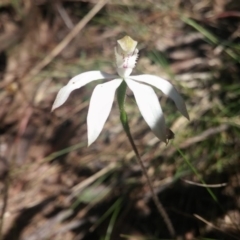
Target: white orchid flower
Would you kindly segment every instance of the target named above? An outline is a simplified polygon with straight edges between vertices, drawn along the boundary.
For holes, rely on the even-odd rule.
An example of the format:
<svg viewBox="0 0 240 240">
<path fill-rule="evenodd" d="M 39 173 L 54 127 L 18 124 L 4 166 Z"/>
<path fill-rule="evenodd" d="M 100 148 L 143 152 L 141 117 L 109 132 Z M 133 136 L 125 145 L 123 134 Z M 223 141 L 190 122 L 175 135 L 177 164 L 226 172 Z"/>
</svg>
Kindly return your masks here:
<svg viewBox="0 0 240 240">
<path fill-rule="evenodd" d="M 52 111 L 61 106 L 67 99 L 72 91 L 80 88 L 93 81 L 103 79 L 112 80 L 96 86 L 92 94 L 87 118 L 88 136 L 88 146 L 92 144 L 97 138 L 102 130 L 105 123 L 109 115 L 114 99 L 115 92 L 122 82 L 125 81 L 128 86 L 132 91 L 135 97 L 136 102 L 143 117 L 155 135 L 162 141 L 166 142 L 166 129 L 164 116 L 157 96 L 153 89 L 149 85 L 156 87 L 173 100 L 179 111 L 189 120 L 189 116 L 184 101 L 172 84 L 160 77 L 152 75 L 146 74 L 134 76 L 129 76 L 135 66 L 138 55 L 137 42 L 128 36 L 125 37 L 117 41 L 117 47 L 115 47 L 116 63 L 116 68 L 118 75 L 112 75 L 99 71 L 91 71 L 80 74 L 72 78 L 67 85 L 60 89 L 52 107 Z"/>
</svg>

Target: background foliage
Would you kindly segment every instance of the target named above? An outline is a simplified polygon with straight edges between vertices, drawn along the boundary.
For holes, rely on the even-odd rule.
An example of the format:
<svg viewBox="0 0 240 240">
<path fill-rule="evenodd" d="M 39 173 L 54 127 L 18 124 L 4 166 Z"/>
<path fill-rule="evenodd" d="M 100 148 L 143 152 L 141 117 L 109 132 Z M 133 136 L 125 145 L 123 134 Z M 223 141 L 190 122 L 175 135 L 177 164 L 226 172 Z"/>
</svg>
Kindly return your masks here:
<svg viewBox="0 0 240 240">
<path fill-rule="evenodd" d="M 73 76 L 84 71 L 100 69 L 110 73 L 115 73 L 113 48 L 117 39 L 127 34 L 139 42 L 140 56 L 135 72 L 154 74 L 169 79 L 184 97 L 191 118 L 190 122 L 180 116 L 172 102 L 158 92 L 168 125 L 175 134 L 175 139 L 167 146 L 156 139 L 142 119 L 131 92 L 128 93 L 127 108 L 133 135 L 158 194 L 170 217 L 180 239 L 240 239 L 240 179 L 239 152 L 240 142 L 239 118 L 240 94 L 239 80 L 240 46 L 240 4 L 238 0 L 172 0 L 124 1 L 110 0 L 73 38 L 57 56 L 53 56 L 52 49 L 66 42 L 66 38 L 99 1 L 69 0 L 48 1 L 44 0 L 0 0 L 0 7 L 0 158 L 1 220 L 1 238 L 5 240 L 74 239 L 111 239 L 152 240 L 169 238 L 165 225 L 152 202 L 150 192 L 121 126 L 117 106 L 115 105 L 100 137 L 91 147 L 87 149 L 86 118 L 89 101 L 95 83 L 74 92 L 65 105 L 53 113 L 49 111 L 58 90 Z M 50 57 L 50 61 L 42 65 L 42 60 Z"/>
</svg>

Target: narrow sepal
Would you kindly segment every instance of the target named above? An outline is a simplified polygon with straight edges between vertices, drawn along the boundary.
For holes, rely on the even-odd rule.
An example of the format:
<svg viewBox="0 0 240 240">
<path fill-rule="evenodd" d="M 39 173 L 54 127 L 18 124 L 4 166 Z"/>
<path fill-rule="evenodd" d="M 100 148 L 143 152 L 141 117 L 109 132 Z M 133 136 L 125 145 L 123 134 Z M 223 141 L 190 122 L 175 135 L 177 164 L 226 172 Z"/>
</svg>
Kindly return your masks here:
<svg viewBox="0 0 240 240">
<path fill-rule="evenodd" d="M 106 121 L 109 115 L 113 102 L 116 89 L 118 88 L 122 81 L 122 79 L 116 79 L 109 82 L 102 84 L 97 85 L 94 90 L 91 97 L 89 109 L 87 118 L 88 136 L 88 146 L 90 146 L 97 138 L 101 132 Z"/>
<path fill-rule="evenodd" d="M 94 81 L 102 79 L 109 79 L 117 77 L 115 76 L 117 75 L 112 75 L 105 73 L 101 71 L 88 71 L 90 72 L 85 72 L 78 75 L 72 78 L 68 83 L 68 84 L 61 88 L 57 95 L 52 107 L 52 111 L 61 106 L 68 98 L 72 91 L 73 91 L 76 89 L 78 89 L 91 82 Z"/>
<path fill-rule="evenodd" d="M 149 86 L 134 81 L 130 79 L 126 79 L 127 84 L 132 91 L 133 91 L 137 104 L 142 115 L 145 120 L 153 132 L 158 138 L 164 142 L 166 142 L 166 132 L 165 121 L 163 113 L 157 96 L 153 89 Z"/>
<path fill-rule="evenodd" d="M 173 100 L 176 106 L 181 113 L 188 119 L 189 119 L 189 116 L 187 111 L 186 106 L 183 99 L 171 83 L 164 79 L 160 77 L 154 75 L 142 74 L 144 75 L 132 76 L 130 78 L 137 81 L 146 83 L 155 87 L 162 91 L 162 92 Z"/>
</svg>

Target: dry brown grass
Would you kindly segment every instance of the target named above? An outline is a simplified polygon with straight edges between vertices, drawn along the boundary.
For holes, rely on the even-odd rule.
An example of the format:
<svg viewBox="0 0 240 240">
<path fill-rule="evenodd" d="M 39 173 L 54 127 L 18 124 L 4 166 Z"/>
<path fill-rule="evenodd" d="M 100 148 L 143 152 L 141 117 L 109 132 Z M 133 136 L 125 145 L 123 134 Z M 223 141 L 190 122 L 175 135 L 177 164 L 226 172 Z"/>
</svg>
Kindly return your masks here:
<svg viewBox="0 0 240 240">
<path fill-rule="evenodd" d="M 2 1 L 0 5 L 0 122 L 0 187 L 2 200 L 6 189 L 6 181 L 9 181 L 7 205 L 4 211 L 3 240 L 78 239 L 124 239 L 124 235 L 129 235 L 128 239 L 162 239 L 169 236 L 151 200 L 150 193 L 120 124 L 118 109 L 115 105 L 100 137 L 91 147 L 87 149 L 86 118 L 89 100 L 94 84 L 88 86 L 73 93 L 67 103 L 54 113 L 50 113 L 51 106 L 58 90 L 67 82 L 70 77 L 87 70 L 100 69 L 111 73 L 115 72 L 113 62 L 113 49 L 116 39 L 126 33 L 139 41 L 140 58 L 135 72 L 142 72 L 160 75 L 171 80 L 185 98 L 192 122 L 188 122 L 179 115 L 171 102 L 162 96 L 161 100 L 168 124 L 175 134 L 175 140 L 167 146 L 157 141 L 141 118 L 131 93 L 128 93 L 127 109 L 134 138 L 158 193 L 171 218 L 179 236 L 183 239 L 195 239 L 199 237 L 207 237 L 217 239 L 238 239 L 239 233 L 239 135 L 239 62 L 233 55 L 239 55 L 239 19 L 240 5 L 237 0 L 193 1 L 118 1 L 112 0 L 91 19 L 56 56 L 43 64 L 44 59 L 49 59 L 54 49 L 62 44 L 73 31 L 72 26 L 77 26 L 88 14 L 98 1 L 36 1 L 25 0 L 21 1 Z M 179 147 L 207 184 L 227 183 L 227 185 L 213 190 L 218 202 L 214 201 L 205 188 L 188 184 L 180 179 L 200 182 L 198 176 L 192 173 L 178 150 Z M 182 16 L 188 17 L 215 35 L 218 41 L 214 43 L 202 32 L 182 21 Z M 113 230 L 107 233 L 111 218 Z M 59 11 L 64 11 L 66 15 L 61 15 Z M 5 202 L 0 202 L 1 210 Z M 118 213 L 115 220 L 111 216 Z"/>
</svg>

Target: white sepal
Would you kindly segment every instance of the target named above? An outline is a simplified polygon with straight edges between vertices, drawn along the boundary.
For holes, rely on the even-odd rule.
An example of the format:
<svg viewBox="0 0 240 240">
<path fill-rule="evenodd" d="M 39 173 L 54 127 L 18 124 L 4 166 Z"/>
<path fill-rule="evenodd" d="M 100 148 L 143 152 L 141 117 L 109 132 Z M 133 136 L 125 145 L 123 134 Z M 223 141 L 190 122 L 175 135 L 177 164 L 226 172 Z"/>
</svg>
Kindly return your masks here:
<svg viewBox="0 0 240 240">
<path fill-rule="evenodd" d="M 162 92 L 173 100 L 176 106 L 181 113 L 188 119 L 189 119 L 189 116 L 187 111 L 186 106 L 183 99 L 171 83 L 164 79 L 160 77 L 152 75 L 146 74 L 142 74 L 144 75 L 132 76 L 130 77 L 131 79 L 142 82 L 146 83 L 155 87 L 162 91 Z"/>
<path fill-rule="evenodd" d="M 166 142 L 166 132 L 165 121 L 163 113 L 157 96 L 153 89 L 149 86 L 134 81 L 129 78 L 125 80 L 130 89 L 133 91 L 137 104 L 142 115 L 145 120 L 155 135 L 161 140 L 165 142 Z"/>
<path fill-rule="evenodd" d="M 109 115 L 113 102 L 116 89 L 118 88 L 122 81 L 122 79 L 116 79 L 109 82 L 102 84 L 97 85 L 94 90 L 91 97 L 89 109 L 87 118 L 88 136 L 88 146 L 90 146 L 97 138 L 102 130 L 105 123 Z"/>
<path fill-rule="evenodd" d="M 80 88 L 85 85 L 93 81 L 103 79 L 109 79 L 117 77 L 115 76 L 117 75 L 112 75 L 105 73 L 101 71 L 89 71 L 80 74 L 74 77 L 69 81 L 67 85 L 60 89 L 54 102 L 52 107 L 52 111 L 59 107 L 66 101 L 70 94 L 70 93 L 76 89 Z"/>
</svg>

